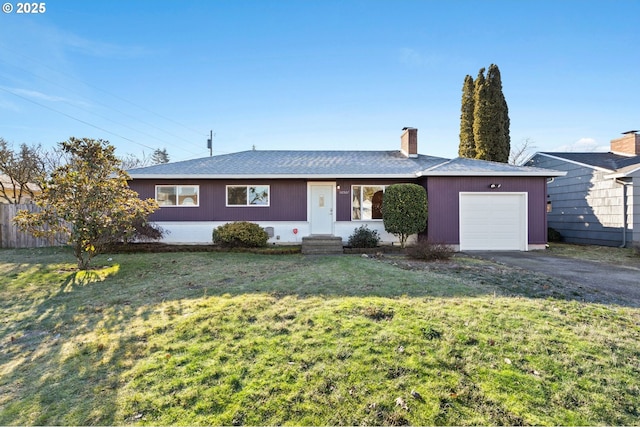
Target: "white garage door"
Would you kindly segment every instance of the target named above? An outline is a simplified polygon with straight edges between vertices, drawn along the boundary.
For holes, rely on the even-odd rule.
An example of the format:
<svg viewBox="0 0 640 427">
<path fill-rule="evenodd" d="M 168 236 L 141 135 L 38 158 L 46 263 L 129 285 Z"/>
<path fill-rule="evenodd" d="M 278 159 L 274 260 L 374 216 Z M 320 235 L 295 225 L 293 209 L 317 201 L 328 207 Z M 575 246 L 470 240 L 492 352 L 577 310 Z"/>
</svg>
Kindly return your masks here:
<svg viewBox="0 0 640 427">
<path fill-rule="evenodd" d="M 460 250 L 527 250 L 527 193 L 464 193 L 460 192 Z"/>
</svg>

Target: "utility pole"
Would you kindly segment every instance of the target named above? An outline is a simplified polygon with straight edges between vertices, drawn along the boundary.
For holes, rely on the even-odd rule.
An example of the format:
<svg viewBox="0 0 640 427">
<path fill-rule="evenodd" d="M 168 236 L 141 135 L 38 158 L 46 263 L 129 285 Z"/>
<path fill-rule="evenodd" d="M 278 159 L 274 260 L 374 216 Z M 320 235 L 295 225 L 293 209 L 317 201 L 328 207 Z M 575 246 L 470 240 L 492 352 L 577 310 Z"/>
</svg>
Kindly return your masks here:
<svg viewBox="0 0 640 427">
<path fill-rule="evenodd" d="M 207 147 L 210 151 L 210 158 L 212 155 L 212 144 L 213 136 L 213 132 L 211 129 L 210 133 L 210 137 L 207 141 Z"/>
</svg>

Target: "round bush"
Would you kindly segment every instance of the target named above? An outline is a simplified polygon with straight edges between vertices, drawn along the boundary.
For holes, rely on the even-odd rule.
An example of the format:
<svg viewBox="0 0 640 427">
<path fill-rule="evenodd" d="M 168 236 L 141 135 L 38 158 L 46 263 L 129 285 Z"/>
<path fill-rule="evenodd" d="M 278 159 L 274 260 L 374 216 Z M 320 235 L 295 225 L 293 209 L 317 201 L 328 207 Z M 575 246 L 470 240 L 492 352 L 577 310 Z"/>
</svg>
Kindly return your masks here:
<svg viewBox="0 0 640 427">
<path fill-rule="evenodd" d="M 378 246 L 381 238 L 376 230 L 369 229 L 367 225 L 362 225 L 354 230 L 354 231 L 350 236 L 348 240 L 348 245 L 354 248 L 374 248 Z"/>
<path fill-rule="evenodd" d="M 223 247 L 266 247 L 269 237 L 266 231 L 257 224 L 243 221 L 224 224 L 214 229 L 212 236 L 214 244 L 217 244 Z"/>
</svg>

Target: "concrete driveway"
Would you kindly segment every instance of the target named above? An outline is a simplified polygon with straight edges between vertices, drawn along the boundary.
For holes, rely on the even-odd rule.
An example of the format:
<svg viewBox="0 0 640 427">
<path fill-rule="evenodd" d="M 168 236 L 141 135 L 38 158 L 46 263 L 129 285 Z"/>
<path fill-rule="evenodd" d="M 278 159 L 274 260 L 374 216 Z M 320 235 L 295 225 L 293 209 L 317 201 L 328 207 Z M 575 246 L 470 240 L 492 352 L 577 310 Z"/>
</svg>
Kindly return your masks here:
<svg viewBox="0 0 640 427">
<path fill-rule="evenodd" d="M 468 255 L 486 259 L 509 266 L 512 266 L 539 273 L 552 277 L 563 279 L 580 285 L 616 295 L 621 298 L 633 300 L 634 305 L 640 305 L 640 267 L 628 267 L 596 262 L 586 261 L 552 255 L 544 251 L 532 251 L 528 252 L 506 251 L 493 252 L 485 251 L 467 251 Z"/>
</svg>

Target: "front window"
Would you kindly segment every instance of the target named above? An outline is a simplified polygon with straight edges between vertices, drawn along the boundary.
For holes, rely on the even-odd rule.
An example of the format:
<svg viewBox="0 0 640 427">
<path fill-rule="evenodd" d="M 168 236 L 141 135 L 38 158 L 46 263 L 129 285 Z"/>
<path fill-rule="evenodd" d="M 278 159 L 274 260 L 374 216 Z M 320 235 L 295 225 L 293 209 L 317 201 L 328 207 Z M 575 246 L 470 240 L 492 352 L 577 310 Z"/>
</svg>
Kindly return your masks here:
<svg viewBox="0 0 640 427">
<path fill-rule="evenodd" d="M 269 206 L 270 187 L 267 185 L 252 186 L 248 185 L 230 185 L 226 187 L 227 191 L 227 206 Z"/>
<path fill-rule="evenodd" d="M 195 185 L 158 185 L 156 188 L 156 200 L 160 206 L 191 206 L 195 207 L 199 206 L 199 186 Z"/>
<path fill-rule="evenodd" d="M 357 185 L 352 187 L 352 220 L 363 220 L 382 219 L 382 201 L 384 190 L 386 186 L 363 186 Z"/>
</svg>

